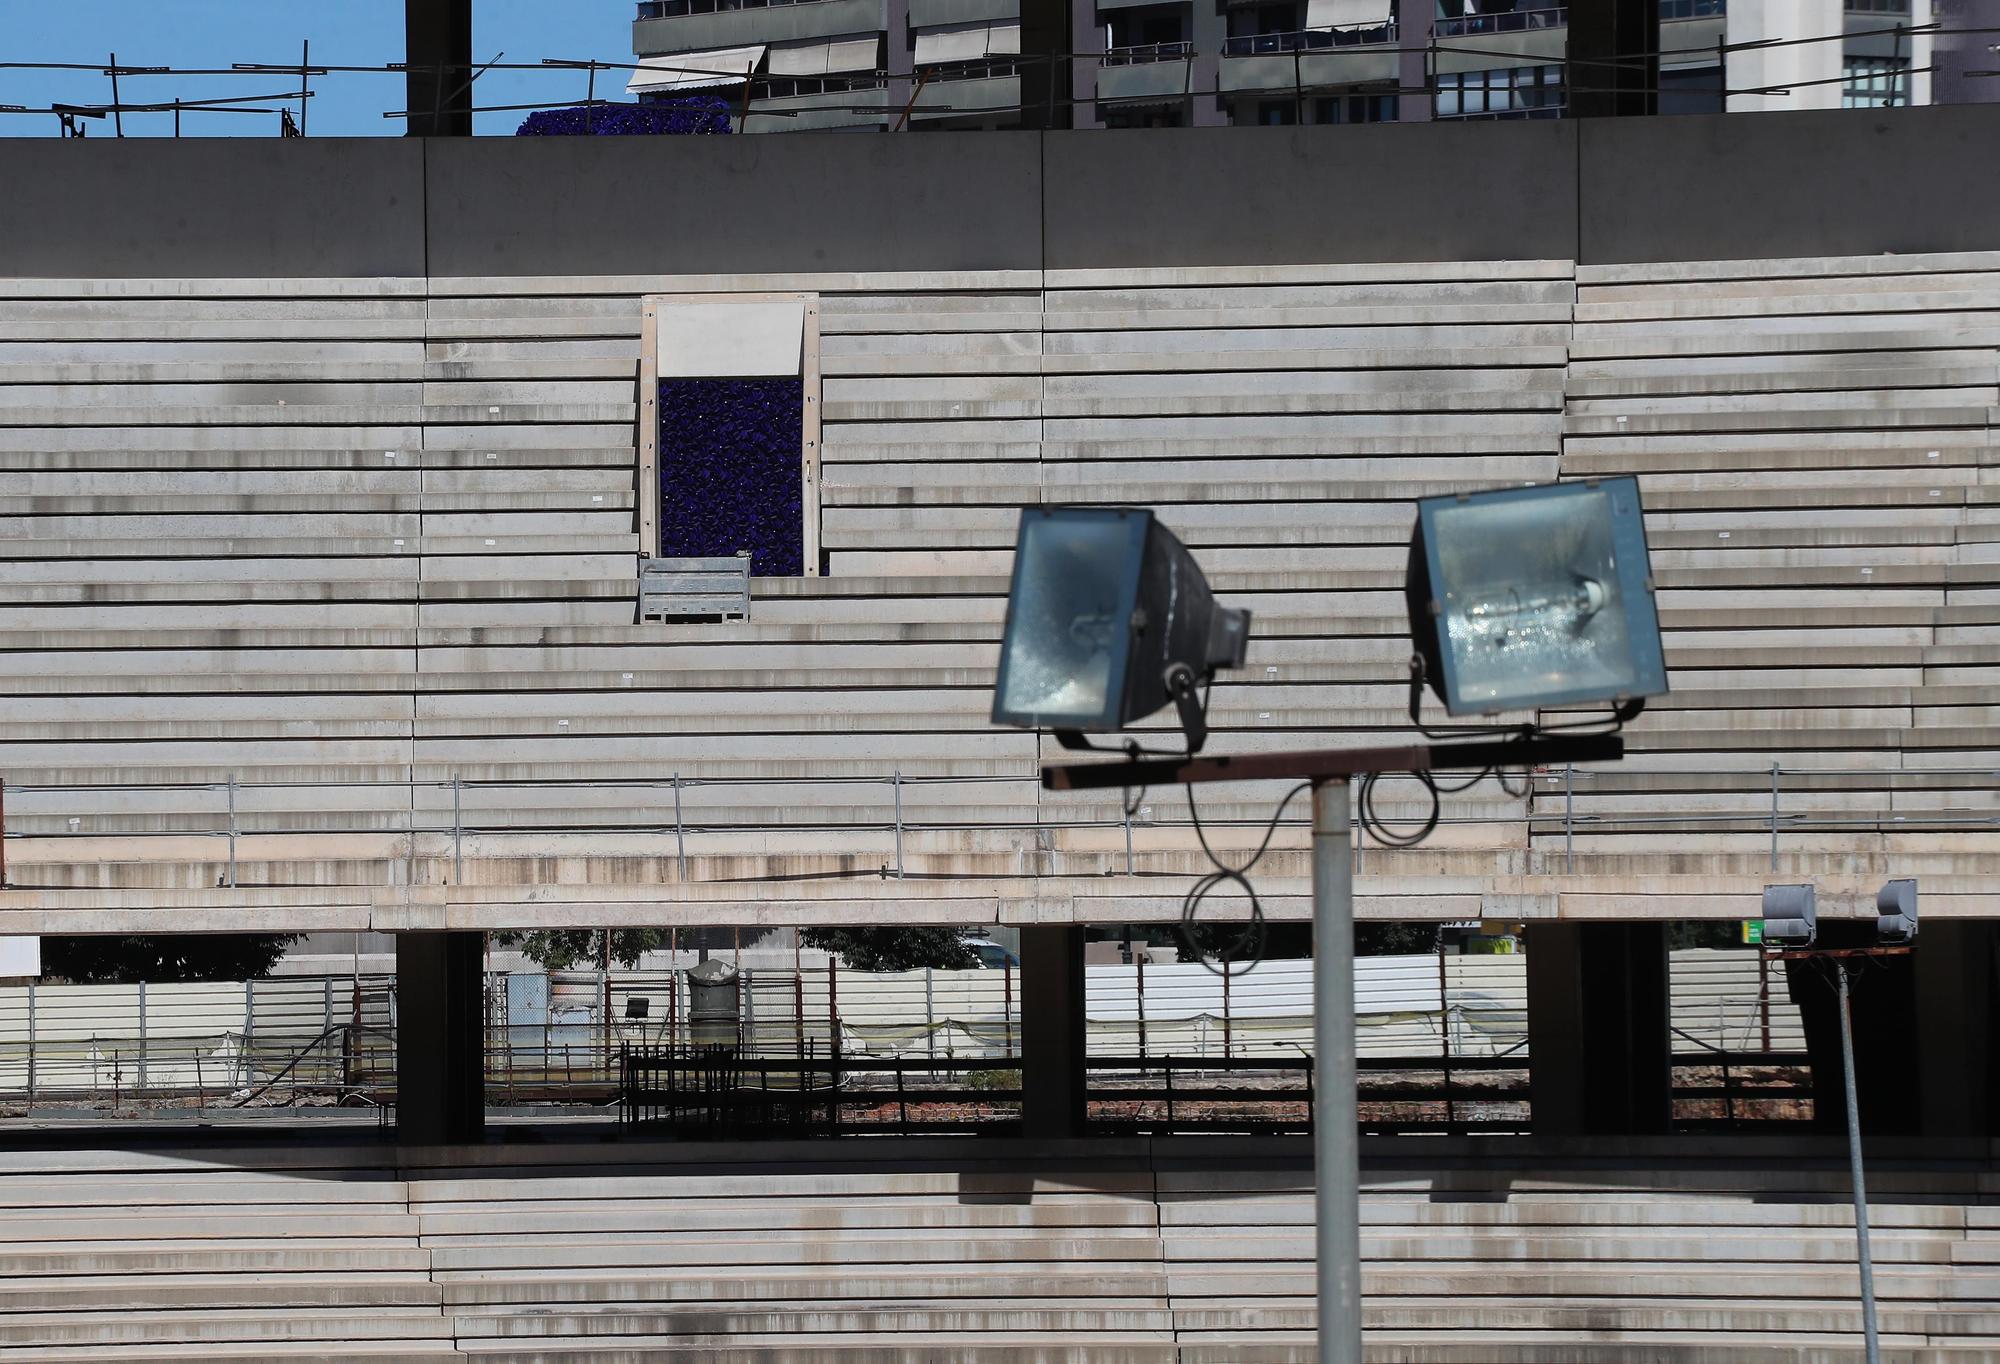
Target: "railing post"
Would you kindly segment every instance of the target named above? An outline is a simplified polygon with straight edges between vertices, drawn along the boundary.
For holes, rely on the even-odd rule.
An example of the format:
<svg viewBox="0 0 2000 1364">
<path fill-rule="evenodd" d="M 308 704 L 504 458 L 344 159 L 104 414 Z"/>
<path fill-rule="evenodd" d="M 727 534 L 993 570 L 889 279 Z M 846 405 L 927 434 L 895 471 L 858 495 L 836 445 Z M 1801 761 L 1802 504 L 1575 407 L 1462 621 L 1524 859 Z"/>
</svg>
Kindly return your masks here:
<svg viewBox="0 0 2000 1364">
<path fill-rule="evenodd" d="M 135 1092 L 148 1088 L 148 1036 L 147 1013 L 147 983 L 142 979 L 138 984 L 138 1065 Z"/>
<path fill-rule="evenodd" d="M 5 841 L 6 836 L 5 817 L 5 779 L 0 777 L 0 889 L 6 888 L 8 884 Z"/>
<path fill-rule="evenodd" d="M 1121 798 L 1121 806 L 1123 810 L 1123 820 L 1125 847 L 1125 873 L 1128 877 L 1134 874 L 1134 862 L 1132 820 L 1132 811 L 1128 800 Z"/>
<path fill-rule="evenodd" d="M 37 1084 L 37 1051 L 36 1046 L 37 1018 L 37 987 L 34 981 L 30 980 L 27 987 L 28 1014 L 27 1093 L 27 1106 L 32 1109 L 35 1101 Z"/>
<path fill-rule="evenodd" d="M 903 831 L 902 786 L 901 776 L 898 768 L 893 777 L 895 824 L 895 857 L 896 877 L 901 880 L 904 876 Z"/>
<path fill-rule="evenodd" d="M 244 1086 L 249 1085 L 252 1073 L 250 1057 L 254 1034 L 254 981 L 246 980 L 244 985 L 245 995 L 245 1010 L 241 1044 L 239 1050 L 239 1062 L 242 1068 Z"/>
<path fill-rule="evenodd" d="M 1772 872 L 1778 869 L 1778 846 L 1780 813 L 1779 804 L 1780 780 L 1780 765 L 1774 761 L 1771 768 L 1770 856 L 1769 865 Z"/>
<path fill-rule="evenodd" d="M 1564 773 L 1564 794 L 1565 798 L 1564 821 L 1566 871 L 1574 873 L 1574 853 L 1573 840 L 1574 824 L 1573 795 L 1573 764 L 1566 763 Z"/>
<path fill-rule="evenodd" d="M 926 966 L 924 974 L 925 1012 L 927 1055 L 935 1059 L 934 981 L 934 973 L 932 967 Z"/>
<path fill-rule="evenodd" d="M 454 863 L 453 886 L 463 886 L 462 852 L 462 781 L 459 774 L 454 773 L 452 779 Z"/>
<path fill-rule="evenodd" d="M 675 828 L 677 848 L 678 874 L 683 881 L 687 876 L 687 865 L 682 814 L 681 779 L 677 771 L 672 778 Z"/>
<path fill-rule="evenodd" d="M 1141 946 L 1134 944 L 1133 957 L 1136 975 L 1136 996 L 1137 1036 L 1140 1060 L 1146 1060 L 1148 1040 L 1144 1008 L 1145 1002 L 1144 964 L 1145 954 Z M 1126 940 L 1131 941 L 1129 926 Z"/>
<path fill-rule="evenodd" d="M 228 830 L 228 865 L 227 886 L 234 889 L 237 884 L 237 841 L 238 827 L 236 803 L 237 783 L 236 776 L 232 773 L 227 784 Z"/>
</svg>

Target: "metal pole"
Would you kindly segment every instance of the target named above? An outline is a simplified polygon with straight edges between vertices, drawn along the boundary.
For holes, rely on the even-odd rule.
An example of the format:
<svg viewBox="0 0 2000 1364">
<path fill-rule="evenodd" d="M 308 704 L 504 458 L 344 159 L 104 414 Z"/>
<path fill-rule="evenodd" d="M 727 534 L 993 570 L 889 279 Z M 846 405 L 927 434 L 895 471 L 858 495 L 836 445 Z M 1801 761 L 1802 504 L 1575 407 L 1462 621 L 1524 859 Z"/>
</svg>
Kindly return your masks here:
<svg viewBox="0 0 2000 1364">
<path fill-rule="evenodd" d="M 237 824 L 236 801 L 237 782 L 233 773 L 227 783 L 229 860 L 227 886 L 233 889 L 237 883 Z"/>
<path fill-rule="evenodd" d="M 1146 956 L 1142 945 L 1134 944 L 1133 953 L 1136 976 L 1136 1007 L 1139 1056 L 1142 1061 L 1146 1059 L 1148 1042 L 1146 1021 L 1144 1009 L 1145 999 L 1144 965 Z M 1129 942 L 1131 937 L 1129 927 L 1126 935 Z"/>
<path fill-rule="evenodd" d="M 679 877 L 685 881 L 687 874 L 687 865 L 682 815 L 681 782 L 680 775 L 676 771 L 673 775 L 673 791 Z"/>
<path fill-rule="evenodd" d="M 1349 781 L 1336 777 L 1314 787 L 1313 880 L 1314 934 L 1314 1158 L 1317 1194 L 1316 1223 L 1318 1330 L 1318 1364 L 1361 1364 L 1358 1148 L 1356 1101 L 1352 879 Z"/>
<path fill-rule="evenodd" d="M 0 777 L 0 889 L 4 889 L 8 884 L 6 861 L 5 838 L 5 779 Z"/>
<path fill-rule="evenodd" d="M 899 880 L 904 876 L 903 837 L 903 820 L 900 770 L 896 770 L 893 778 L 895 809 L 895 855 L 896 875 Z"/>
<path fill-rule="evenodd" d="M 29 1108 L 33 1107 L 36 1095 L 37 1065 L 36 1035 L 37 1031 L 37 984 L 32 980 L 27 985 L 28 1021 L 27 1102 Z"/>
<path fill-rule="evenodd" d="M 453 882 L 455 886 L 463 885 L 462 856 L 462 781 L 459 774 L 454 773 L 452 780 L 453 813 L 454 865 Z"/>
<path fill-rule="evenodd" d="M 1772 871 L 1776 871 L 1778 867 L 1778 842 L 1780 813 L 1779 806 L 1780 766 L 1774 761 L 1771 767 L 1770 851 L 1769 866 Z"/>
<path fill-rule="evenodd" d="M 137 986 L 138 1054 L 136 1093 L 148 1087 L 148 1055 L 149 1045 L 147 1019 L 147 983 L 142 979 Z"/>
<path fill-rule="evenodd" d="M 1129 876 L 1134 874 L 1134 862 L 1131 811 L 1129 804 L 1124 804 L 1125 873 Z M 0 869 L 4 869 L 4 863 L 0 861 Z"/>
<path fill-rule="evenodd" d="M 1844 962 L 1836 960 L 1834 964 L 1837 969 L 1847 1127 L 1851 1167 L 1867 1364 L 1880 1364 L 1880 1349 L 1873 1278 L 1853 1049 L 1848 971 Z"/>
<path fill-rule="evenodd" d="M 1564 783 L 1565 805 L 1564 819 L 1566 871 L 1574 873 L 1573 824 L 1573 764 L 1564 764 Z"/>
</svg>

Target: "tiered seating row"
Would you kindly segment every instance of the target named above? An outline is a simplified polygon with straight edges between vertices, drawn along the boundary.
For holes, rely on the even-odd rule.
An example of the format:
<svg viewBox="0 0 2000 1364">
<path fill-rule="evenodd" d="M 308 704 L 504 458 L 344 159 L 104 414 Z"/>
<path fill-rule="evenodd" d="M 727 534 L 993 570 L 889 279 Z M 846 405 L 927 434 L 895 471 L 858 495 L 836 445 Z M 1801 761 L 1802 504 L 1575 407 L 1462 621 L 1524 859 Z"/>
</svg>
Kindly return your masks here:
<svg viewBox="0 0 2000 1364">
<path fill-rule="evenodd" d="M 402 1168 L 366 1149 L 172 1156 L 86 1152 L 13 1158 L 0 1188 L 9 1287 L 0 1296 L 0 1346 L 11 1360 L 465 1357 L 546 1364 L 647 1358 L 736 1359 L 772 1364 L 852 1360 L 1129 1361 L 1133 1364 L 1311 1360 L 1314 1323 L 1311 1179 L 1267 1153 L 1251 1162 L 1180 1143 L 1129 1143 L 1049 1173 L 1023 1150 L 932 1150 L 888 1169 L 878 1155 L 621 1147 L 612 1169 L 598 1147 L 441 1153 Z M 1636 1161 L 1520 1166 L 1437 1146 L 1369 1165 L 1362 1198 L 1366 1358 L 1380 1364 L 1793 1362 L 1853 1356 L 1860 1328 L 1851 1213 L 1839 1161 L 1790 1152 L 1782 1170 Z M 1882 1167 L 1871 1174 L 1873 1238 L 1886 1358 L 1905 1364 L 1984 1360 L 2000 1349 L 2000 1222 L 1977 1175 Z"/>
</svg>

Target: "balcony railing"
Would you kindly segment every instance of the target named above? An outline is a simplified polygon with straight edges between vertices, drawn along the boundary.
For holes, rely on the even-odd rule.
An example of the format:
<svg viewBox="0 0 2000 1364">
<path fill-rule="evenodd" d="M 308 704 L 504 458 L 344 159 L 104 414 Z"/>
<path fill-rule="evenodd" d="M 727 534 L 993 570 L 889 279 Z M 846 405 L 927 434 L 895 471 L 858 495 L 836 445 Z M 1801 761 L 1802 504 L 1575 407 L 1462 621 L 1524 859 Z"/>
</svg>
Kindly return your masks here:
<svg viewBox="0 0 2000 1364">
<path fill-rule="evenodd" d="M 1108 49 L 1100 59 L 1100 65 L 1107 66 L 1131 65 L 1187 59 L 1192 54 L 1192 44 L 1188 40 L 1126 46 Z"/>
<path fill-rule="evenodd" d="M 1018 59 L 1009 57 L 1000 59 L 990 58 L 920 67 L 920 71 L 927 73 L 927 79 L 931 84 L 954 81 L 1012 77 L 1019 74 L 1020 63 Z"/>
<path fill-rule="evenodd" d="M 793 4 L 813 3 L 817 0 L 639 0 L 637 7 L 637 18 L 642 19 L 668 18 L 762 8 Z"/>
<path fill-rule="evenodd" d="M 1567 7 L 1546 8 L 1491 14 L 1469 15 L 1436 21 L 1433 32 L 1439 38 L 1485 35 L 1565 27 L 1567 23 Z"/>
<path fill-rule="evenodd" d="M 1316 29 L 1270 34 L 1243 35 L 1226 39 L 1224 47 L 1225 56 L 1248 56 L 1391 43 L 1396 39 L 1396 27 L 1392 24 L 1340 29 Z"/>
</svg>

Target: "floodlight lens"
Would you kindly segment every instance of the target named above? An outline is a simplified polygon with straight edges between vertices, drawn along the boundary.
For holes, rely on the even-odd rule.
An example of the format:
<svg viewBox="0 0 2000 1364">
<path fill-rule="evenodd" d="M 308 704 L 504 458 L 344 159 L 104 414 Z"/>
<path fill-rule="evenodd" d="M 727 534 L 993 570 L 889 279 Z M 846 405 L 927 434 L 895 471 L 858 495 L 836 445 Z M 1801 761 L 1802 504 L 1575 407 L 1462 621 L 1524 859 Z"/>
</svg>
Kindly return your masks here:
<svg viewBox="0 0 2000 1364">
<path fill-rule="evenodd" d="M 1016 723 L 1116 727 L 1129 641 L 1130 622 L 1147 520 L 1144 516 L 1030 514 L 1024 519 L 1017 548 L 1017 566 L 1001 666 L 1003 684 L 996 711 L 1023 718 Z"/>
<path fill-rule="evenodd" d="M 1494 710 L 1533 705 L 1552 695 L 1641 693 L 1639 670 L 1628 632 L 1608 494 L 1601 489 L 1560 499 L 1474 502 L 1439 508 L 1435 518 L 1444 632 L 1462 705 Z"/>
</svg>

